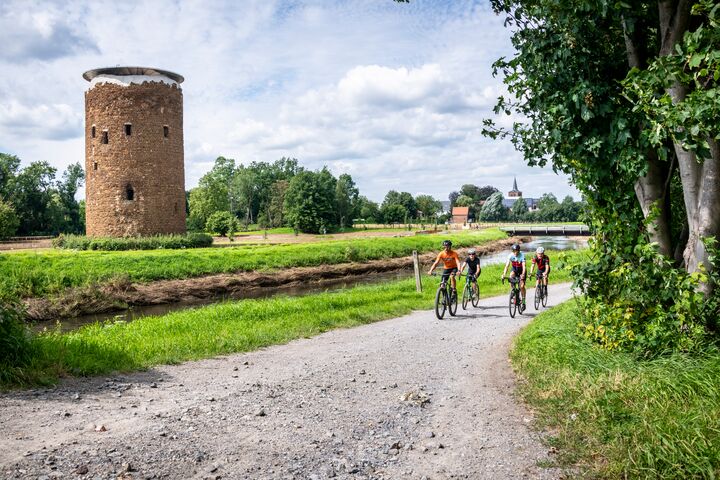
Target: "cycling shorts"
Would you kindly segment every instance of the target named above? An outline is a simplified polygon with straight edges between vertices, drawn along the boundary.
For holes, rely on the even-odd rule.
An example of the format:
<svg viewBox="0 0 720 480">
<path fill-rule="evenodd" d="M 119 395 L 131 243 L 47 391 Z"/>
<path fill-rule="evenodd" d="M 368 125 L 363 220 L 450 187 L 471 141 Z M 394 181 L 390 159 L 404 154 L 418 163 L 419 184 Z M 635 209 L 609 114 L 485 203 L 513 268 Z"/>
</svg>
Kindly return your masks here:
<svg viewBox="0 0 720 480">
<path fill-rule="evenodd" d="M 445 281 L 449 278 L 450 275 L 458 272 L 458 268 L 450 268 L 448 269 L 444 269 L 442 275 L 442 280 Z"/>
<path fill-rule="evenodd" d="M 522 271 L 522 267 L 513 267 L 512 270 L 513 273 L 514 271 L 515 276 L 523 281 L 525 281 L 526 278 L 525 275 L 523 275 L 521 276 Z"/>
</svg>

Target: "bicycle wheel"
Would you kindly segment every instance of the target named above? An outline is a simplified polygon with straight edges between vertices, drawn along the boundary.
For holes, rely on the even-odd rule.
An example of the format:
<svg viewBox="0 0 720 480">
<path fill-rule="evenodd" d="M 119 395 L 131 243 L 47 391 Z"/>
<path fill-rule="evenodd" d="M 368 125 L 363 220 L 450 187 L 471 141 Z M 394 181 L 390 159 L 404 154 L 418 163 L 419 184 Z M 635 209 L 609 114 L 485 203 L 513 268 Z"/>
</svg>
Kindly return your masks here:
<svg viewBox="0 0 720 480">
<path fill-rule="evenodd" d="M 448 310 L 451 316 L 455 316 L 457 311 L 458 303 L 457 292 L 455 291 L 451 293 L 448 293 Z"/>
<path fill-rule="evenodd" d="M 472 296 L 472 303 L 473 307 L 477 307 L 479 303 L 479 288 L 477 284 L 473 284 L 471 288 Z"/>
<path fill-rule="evenodd" d="M 444 316 L 446 308 L 445 293 L 445 289 L 441 286 L 437 291 L 435 301 L 435 311 L 437 319 L 442 319 Z"/>
<path fill-rule="evenodd" d="M 463 310 L 467 310 L 467 306 L 469 301 L 472 294 L 472 291 L 469 284 L 467 282 L 466 284 L 463 291 L 462 302 L 462 306 Z"/>
<path fill-rule="evenodd" d="M 534 300 L 534 304 L 535 310 L 538 310 L 541 302 L 542 294 L 542 285 L 538 285 L 535 289 Z"/>
<path fill-rule="evenodd" d="M 543 286 L 543 287 L 542 306 L 545 307 L 547 306 L 548 295 L 547 290 L 547 286 Z"/>
<path fill-rule="evenodd" d="M 514 290 L 511 290 L 509 300 L 509 310 L 511 318 L 514 318 L 517 308 L 516 299 L 516 295 Z"/>
</svg>

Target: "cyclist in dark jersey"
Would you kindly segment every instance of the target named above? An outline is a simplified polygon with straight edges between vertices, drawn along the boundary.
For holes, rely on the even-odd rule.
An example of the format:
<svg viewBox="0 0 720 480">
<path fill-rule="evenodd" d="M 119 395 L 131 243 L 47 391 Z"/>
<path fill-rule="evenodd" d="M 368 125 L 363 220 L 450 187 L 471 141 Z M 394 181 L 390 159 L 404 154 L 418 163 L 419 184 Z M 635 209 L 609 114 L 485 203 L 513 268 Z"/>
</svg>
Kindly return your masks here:
<svg viewBox="0 0 720 480">
<path fill-rule="evenodd" d="M 461 273 L 467 265 L 468 268 L 468 276 L 472 282 L 477 283 L 477 279 L 481 272 L 480 262 L 475 249 L 469 249 L 467 253 L 468 257 L 464 260 L 463 264 L 460 269 Z"/>
<path fill-rule="evenodd" d="M 550 270 L 550 260 L 548 256 L 544 254 L 544 248 L 539 246 L 536 250 L 536 255 L 532 259 L 532 264 L 530 270 L 530 274 L 531 276 L 536 266 L 538 271 L 536 282 L 536 289 L 539 284 L 541 276 L 542 277 L 544 286 L 548 286 L 548 278 Z"/>
</svg>

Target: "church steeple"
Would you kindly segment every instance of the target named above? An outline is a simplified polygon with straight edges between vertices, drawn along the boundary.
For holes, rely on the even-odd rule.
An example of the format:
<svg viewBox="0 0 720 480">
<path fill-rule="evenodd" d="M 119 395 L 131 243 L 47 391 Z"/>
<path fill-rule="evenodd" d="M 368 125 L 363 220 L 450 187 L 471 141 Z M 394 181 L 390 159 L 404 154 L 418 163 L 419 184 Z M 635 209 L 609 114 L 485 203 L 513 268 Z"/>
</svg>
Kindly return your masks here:
<svg viewBox="0 0 720 480">
<path fill-rule="evenodd" d="M 514 177 L 512 190 L 508 193 L 508 197 L 513 198 L 518 198 L 522 197 L 522 192 L 518 190 L 517 184 L 516 177 Z"/>
</svg>

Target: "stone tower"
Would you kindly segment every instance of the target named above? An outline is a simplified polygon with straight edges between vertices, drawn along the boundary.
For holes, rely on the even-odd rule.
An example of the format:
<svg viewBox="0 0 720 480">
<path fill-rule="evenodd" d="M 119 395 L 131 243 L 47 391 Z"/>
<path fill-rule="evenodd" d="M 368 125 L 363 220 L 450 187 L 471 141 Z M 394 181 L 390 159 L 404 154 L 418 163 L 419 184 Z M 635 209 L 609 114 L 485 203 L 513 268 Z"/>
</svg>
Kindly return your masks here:
<svg viewBox="0 0 720 480">
<path fill-rule="evenodd" d="M 85 94 L 86 123 L 85 127 L 86 149 L 86 232 L 88 236 L 144 236 L 157 234 L 186 233 L 183 130 L 183 98 L 180 86 L 184 79 L 178 74 L 158 69 L 139 67 L 113 67 L 87 71 L 82 76 L 91 83 Z"/>
</svg>

